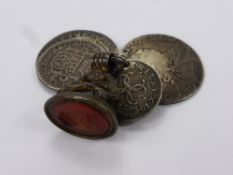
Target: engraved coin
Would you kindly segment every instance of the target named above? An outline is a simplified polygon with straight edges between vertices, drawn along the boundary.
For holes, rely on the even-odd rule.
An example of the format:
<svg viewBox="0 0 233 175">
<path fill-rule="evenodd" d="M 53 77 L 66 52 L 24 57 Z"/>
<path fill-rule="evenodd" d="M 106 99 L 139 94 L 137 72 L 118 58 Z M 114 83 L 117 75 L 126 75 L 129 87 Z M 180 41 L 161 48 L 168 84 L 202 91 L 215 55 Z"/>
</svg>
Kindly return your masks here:
<svg viewBox="0 0 233 175">
<path fill-rule="evenodd" d="M 42 49 L 38 55 L 36 64 L 37 72 L 39 78 L 43 84 L 50 88 L 54 90 L 59 90 L 67 87 L 79 81 L 80 77 L 84 74 L 90 70 L 90 59 L 95 53 L 104 52 L 118 53 L 117 47 L 113 41 L 108 37 L 100 33 L 92 31 L 82 30 L 77 30 L 64 33 L 56 37 L 47 43 Z"/>
<path fill-rule="evenodd" d="M 161 96 L 161 85 L 160 80 L 156 72 L 149 66 L 144 63 L 137 61 L 131 61 L 129 67 L 125 69 L 119 78 L 115 79 L 114 83 L 116 87 L 112 88 L 115 92 L 114 94 L 116 101 L 114 102 L 110 102 L 114 108 L 116 112 L 118 119 L 119 124 L 123 125 L 126 124 L 131 123 L 145 117 L 145 114 L 149 112 L 159 101 Z"/>
<path fill-rule="evenodd" d="M 95 43 L 83 40 L 76 40 L 70 39 L 72 40 L 66 40 L 53 45 L 41 53 L 37 60 L 36 65 L 37 73 L 39 78 L 43 84 L 52 89 L 57 90 L 63 89 L 79 82 L 80 78 L 91 69 L 90 61 L 93 54 L 97 53 L 102 51 L 102 48 Z"/>
<path fill-rule="evenodd" d="M 182 41 L 173 37 L 165 35 L 145 35 L 132 40 L 123 48 L 122 56 L 128 59 L 141 61 L 152 67 L 159 75 L 162 85 L 162 96 L 160 104 L 171 104 L 179 102 L 184 100 L 192 96 L 199 88 L 202 82 L 204 73 L 202 64 L 198 55 L 192 48 Z"/>
<path fill-rule="evenodd" d="M 105 35 L 94 31 L 82 30 L 75 30 L 73 31 L 66 32 L 64 33 L 59 35 L 48 42 L 41 50 L 39 54 L 39 56 L 47 49 L 52 46 L 60 42 L 62 42 L 66 40 L 75 39 L 90 42 L 98 46 L 101 50 L 103 52 L 118 53 L 118 50 L 116 45 L 109 37 Z"/>
</svg>

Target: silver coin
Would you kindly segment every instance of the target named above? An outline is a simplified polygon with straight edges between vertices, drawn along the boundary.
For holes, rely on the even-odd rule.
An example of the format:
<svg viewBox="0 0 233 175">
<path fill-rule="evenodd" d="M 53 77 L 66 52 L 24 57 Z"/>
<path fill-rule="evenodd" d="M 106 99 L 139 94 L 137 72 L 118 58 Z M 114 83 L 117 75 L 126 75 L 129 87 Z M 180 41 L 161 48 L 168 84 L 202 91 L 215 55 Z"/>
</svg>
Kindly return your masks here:
<svg viewBox="0 0 233 175">
<path fill-rule="evenodd" d="M 103 52 L 117 52 L 117 48 L 115 44 L 106 36 L 96 32 L 88 31 L 71 31 L 63 34 L 55 38 L 48 43 L 41 51 L 38 56 L 36 63 L 37 74 L 42 83 L 46 86 L 54 90 L 58 90 L 63 89 L 79 82 L 80 78 L 86 73 L 90 70 L 90 60 L 92 56 L 96 53 Z"/>
<path fill-rule="evenodd" d="M 198 90 L 202 83 L 204 72 L 202 64 L 198 55 L 192 48 L 182 41 L 173 37 L 165 35 L 144 35 L 134 39 L 125 46 L 122 53 L 123 56 L 128 59 L 141 61 L 152 67 L 158 73 L 161 80 L 163 92 L 160 104 L 171 104 L 179 102 L 185 100 L 193 95 Z"/>
<path fill-rule="evenodd" d="M 93 54 L 101 51 L 101 49 L 94 44 L 86 41 L 74 40 L 68 40 L 61 43 L 56 44 L 51 47 L 44 52 L 38 57 L 36 65 L 37 73 L 40 80 L 44 85 L 52 89 L 57 90 L 63 89 L 68 87 L 79 82 L 80 78 L 91 69 L 90 60 Z"/>
<path fill-rule="evenodd" d="M 114 89 L 115 94 L 114 94 L 116 101 L 114 102 L 110 102 L 115 110 L 117 115 L 119 124 L 123 125 L 131 123 L 145 117 L 145 114 L 152 110 L 158 103 L 160 99 L 161 95 L 161 85 L 160 80 L 156 72 L 149 66 L 144 63 L 137 61 L 131 61 L 129 67 L 125 69 L 118 79 L 116 79 L 114 83 L 116 87 Z"/>
<path fill-rule="evenodd" d="M 47 49 L 52 46 L 56 44 L 64 41 L 67 40 L 75 39 L 85 41 L 90 42 L 96 45 L 100 48 L 101 48 L 102 52 L 118 53 L 118 49 L 115 43 L 107 36 L 101 33 L 93 31 L 85 30 L 75 30 L 67 32 L 66 32 L 59 35 L 49 41 L 41 50 L 38 55 L 39 56 Z"/>
</svg>

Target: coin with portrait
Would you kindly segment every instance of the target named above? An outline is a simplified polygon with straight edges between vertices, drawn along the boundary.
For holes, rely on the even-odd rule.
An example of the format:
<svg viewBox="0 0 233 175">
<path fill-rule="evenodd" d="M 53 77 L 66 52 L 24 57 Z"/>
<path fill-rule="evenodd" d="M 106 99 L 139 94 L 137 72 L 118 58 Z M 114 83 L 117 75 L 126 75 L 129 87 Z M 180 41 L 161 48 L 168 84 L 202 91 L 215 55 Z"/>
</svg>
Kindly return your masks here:
<svg viewBox="0 0 233 175">
<path fill-rule="evenodd" d="M 178 39 L 171 36 L 163 35 L 145 35 L 134 39 L 127 44 L 124 48 L 122 54 L 126 59 L 134 60 L 138 60 L 143 62 L 152 67 L 159 75 L 162 85 L 162 96 L 160 104 L 171 104 L 179 102 L 184 100 L 192 96 L 198 90 L 201 85 L 203 78 L 204 73 L 202 64 L 198 55 L 192 48 L 182 41 Z"/>
</svg>

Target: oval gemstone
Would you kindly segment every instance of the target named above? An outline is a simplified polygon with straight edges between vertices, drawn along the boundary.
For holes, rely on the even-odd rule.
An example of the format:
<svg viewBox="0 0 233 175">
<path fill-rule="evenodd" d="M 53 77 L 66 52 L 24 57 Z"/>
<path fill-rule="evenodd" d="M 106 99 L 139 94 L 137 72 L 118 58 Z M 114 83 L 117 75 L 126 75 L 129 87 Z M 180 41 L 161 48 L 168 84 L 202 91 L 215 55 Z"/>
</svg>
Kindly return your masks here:
<svg viewBox="0 0 233 175">
<path fill-rule="evenodd" d="M 103 112 L 99 110 L 88 104 L 83 103 L 79 102 L 61 102 L 53 105 L 50 112 L 51 112 L 52 116 L 59 124 L 73 132 L 84 135 L 91 136 L 95 136 L 103 134 L 109 129 L 110 125 L 109 121 L 106 118 Z"/>
</svg>

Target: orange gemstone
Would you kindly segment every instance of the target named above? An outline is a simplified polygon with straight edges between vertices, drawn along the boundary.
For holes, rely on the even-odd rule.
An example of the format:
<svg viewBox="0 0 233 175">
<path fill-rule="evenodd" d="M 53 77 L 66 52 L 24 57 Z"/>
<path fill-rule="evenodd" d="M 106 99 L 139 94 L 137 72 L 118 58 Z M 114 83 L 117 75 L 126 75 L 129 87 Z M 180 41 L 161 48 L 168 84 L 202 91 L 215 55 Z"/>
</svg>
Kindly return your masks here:
<svg viewBox="0 0 233 175">
<path fill-rule="evenodd" d="M 109 121 L 106 118 L 103 112 L 99 110 L 88 104 L 77 102 L 59 102 L 61 103 L 56 103 L 50 108 L 53 119 L 57 121 L 59 124 L 73 132 L 76 133 L 88 136 L 97 136 L 105 133 L 109 129 L 110 125 Z"/>
</svg>

